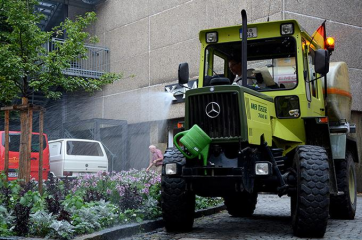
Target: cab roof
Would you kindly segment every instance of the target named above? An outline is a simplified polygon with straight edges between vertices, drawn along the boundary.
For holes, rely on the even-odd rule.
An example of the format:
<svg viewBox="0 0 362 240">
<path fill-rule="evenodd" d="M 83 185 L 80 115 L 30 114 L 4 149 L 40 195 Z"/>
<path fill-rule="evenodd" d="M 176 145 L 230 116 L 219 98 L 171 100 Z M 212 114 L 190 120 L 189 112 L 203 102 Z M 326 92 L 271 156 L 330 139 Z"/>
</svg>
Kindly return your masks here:
<svg viewBox="0 0 362 240">
<path fill-rule="evenodd" d="M 309 41 L 313 40 L 307 31 L 303 28 L 300 25 L 297 21 L 293 19 L 288 20 L 283 20 L 267 22 L 256 23 L 248 24 L 248 29 L 252 28 L 256 28 L 257 32 L 257 37 L 253 38 L 248 38 L 248 40 L 275 37 L 281 36 L 281 25 L 283 24 L 292 23 L 294 27 L 294 33 L 290 35 L 295 36 L 296 34 L 300 34 L 304 37 Z M 218 43 L 237 41 L 241 41 L 240 34 L 240 30 L 242 29 L 242 25 L 233 25 L 235 26 L 230 26 L 218 28 L 214 28 L 202 30 L 199 33 L 199 39 L 202 44 L 208 44 L 206 41 L 206 33 L 214 32 L 218 32 Z M 315 41 L 313 45 L 318 45 Z"/>
</svg>

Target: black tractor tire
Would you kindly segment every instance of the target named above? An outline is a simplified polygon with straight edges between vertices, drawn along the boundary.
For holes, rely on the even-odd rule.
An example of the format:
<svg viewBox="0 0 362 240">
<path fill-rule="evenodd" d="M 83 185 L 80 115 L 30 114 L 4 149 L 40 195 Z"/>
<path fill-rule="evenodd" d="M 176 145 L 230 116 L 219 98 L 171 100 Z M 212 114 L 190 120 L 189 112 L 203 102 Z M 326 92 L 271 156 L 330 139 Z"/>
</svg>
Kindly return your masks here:
<svg viewBox="0 0 362 240">
<path fill-rule="evenodd" d="M 186 182 L 184 179 L 175 177 L 169 177 L 165 175 L 162 175 L 161 182 L 161 200 L 162 214 L 166 230 L 166 231 L 171 232 L 183 232 L 192 230 L 193 225 L 194 221 L 195 203 L 195 194 L 192 192 L 186 189 Z M 165 154 L 163 164 L 175 162 L 181 162 L 185 161 L 183 155 L 176 149 L 168 149 Z M 163 168 L 163 173 L 165 172 Z"/>
<path fill-rule="evenodd" d="M 327 153 L 323 147 L 306 145 L 297 147 L 294 159 L 294 163 L 297 173 L 297 179 L 296 194 L 292 198 L 291 202 L 293 206 L 291 207 L 292 211 L 292 224 L 294 234 L 299 237 L 323 237 L 325 233 L 328 221 L 330 200 L 329 181 L 329 166 Z"/>
<path fill-rule="evenodd" d="M 338 219 L 354 219 L 356 211 L 357 201 L 357 185 L 355 165 L 352 152 L 347 151 L 346 155 L 346 159 L 342 160 L 336 160 L 335 163 L 338 191 L 344 192 L 344 194 L 339 196 L 331 196 L 330 211 L 329 211 L 331 218 Z"/>
<path fill-rule="evenodd" d="M 224 202 L 228 212 L 231 216 L 236 217 L 250 217 L 254 212 L 257 202 L 258 193 L 254 192 L 252 193 L 244 192 L 239 194 L 231 196 L 225 196 L 224 198 Z"/>
</svg>

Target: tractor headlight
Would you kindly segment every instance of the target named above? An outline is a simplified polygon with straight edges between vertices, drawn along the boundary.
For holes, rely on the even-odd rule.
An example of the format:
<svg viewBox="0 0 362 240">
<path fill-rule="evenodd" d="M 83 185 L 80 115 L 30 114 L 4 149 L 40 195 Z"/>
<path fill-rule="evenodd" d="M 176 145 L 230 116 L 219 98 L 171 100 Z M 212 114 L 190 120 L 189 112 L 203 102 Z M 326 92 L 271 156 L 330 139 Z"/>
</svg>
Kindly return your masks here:
<svg viewBox="0 0 362 240">
<path fill-rule="evenodd" d="M 177 172 L 177 167 L 176 163 L 168 163 L 170 164 L 166 164 L 165 167 L 165 171 L 166 175 L 175 175 Z"/>
<path fill-rule="evenodd" d="M 206 42 L 209 43 L 214 43 L 218 42 L 218 36 L 217 32 L 208 32 L 210 33 L 206 33 Z"/>
<path fill-rule="evenodd" d="M 269 175 L 270 171 L 270 163 L 266 162 L 257 162 L 255 165 L 255 174 L 258 175 Z"/>
<path fill-rule="evenodd" d="M 293 23 L 288 23 L 286 24 L 281 24 L 280 31 L 281 31 L 281 35 L 292 35 L 294 32 L 294 28 Z"/>
</svg>

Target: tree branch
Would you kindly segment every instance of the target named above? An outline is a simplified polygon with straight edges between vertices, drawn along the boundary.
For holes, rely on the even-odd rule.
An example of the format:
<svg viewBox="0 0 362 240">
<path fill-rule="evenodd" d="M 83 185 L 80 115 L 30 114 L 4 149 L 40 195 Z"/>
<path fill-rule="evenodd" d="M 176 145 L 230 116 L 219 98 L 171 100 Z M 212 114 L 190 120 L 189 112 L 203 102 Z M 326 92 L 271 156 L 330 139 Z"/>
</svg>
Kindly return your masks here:
<svg viewBox="0 0 362 240">
<path fill-rule="evenodd" d="M 15 80 L 12 80 L 16 86 L 17 87 L 19 88 L 22 93 L 23 89 L 20 83 Z"/>
</svg>

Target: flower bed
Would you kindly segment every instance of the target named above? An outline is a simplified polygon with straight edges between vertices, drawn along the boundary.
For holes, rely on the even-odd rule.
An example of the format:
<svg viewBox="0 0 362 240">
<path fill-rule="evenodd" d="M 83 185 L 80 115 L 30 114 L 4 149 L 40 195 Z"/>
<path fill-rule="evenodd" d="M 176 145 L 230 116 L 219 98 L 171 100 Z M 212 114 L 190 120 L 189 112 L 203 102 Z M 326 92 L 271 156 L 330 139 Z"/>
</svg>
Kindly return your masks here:
<svg viewBox="0 0 362 240">
<path fill-rule="evenodd" d="M 154 172 L 146 172 L 142 170 L 130 170 L 112 174 L 103 172 L 96 175 L 87 175 L 71 180 L 51 179 L 45 183 L 44 195 L 40 195 L 37 189 L 37 182 L 31 181 L 25 185 L 18 181 L 6 182 L 4 173 L 0 174 L 0 236 L 33 236 L 66 239 L 70 239 L 76 235 L 89 233 L 118 224 L 154 219 L 161 216 L 160 199 L 160 186 L 161 176 Z M 208 198 L 196 197 L 196 209 L 200 209 L 218 205 L 223 201 L 219 198 Z"/>
</svg>

